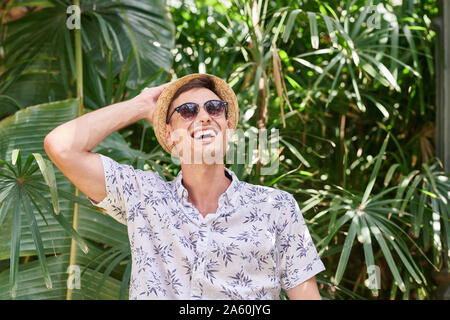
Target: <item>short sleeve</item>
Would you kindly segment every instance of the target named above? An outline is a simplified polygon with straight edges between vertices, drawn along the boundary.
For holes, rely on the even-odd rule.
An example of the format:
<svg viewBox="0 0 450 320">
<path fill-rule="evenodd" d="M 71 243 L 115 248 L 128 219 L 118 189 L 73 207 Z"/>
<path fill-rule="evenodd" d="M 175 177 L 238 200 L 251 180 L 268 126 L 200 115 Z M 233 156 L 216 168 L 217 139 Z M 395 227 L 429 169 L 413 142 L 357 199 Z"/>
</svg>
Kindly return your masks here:
<svg viewBox="0 0 450 320">
<path fill-rule="evenodd" d="M 97 203 L 93 200 L 89 198 L 92 204 L 105 210 L 107 214 L 108 214 L 121 223 L 127 225 L 127 215 L 126 213 L 127 203 L 133 201 L 133 197 L 136 197 L 136 193 L 139 189 L 137 179 L 136 171 L 131 165 L 120 164 L 112 159 L 101 154 L 97 154 L 101 157 L 104 172 L 106 188 L 106 197 L 101 201 Z"/>
<path fill-rule="evenodd" d="M 287 204 L 284 211 L 282 209 L 278 222 L 278 242 L 279 264 L 281 287 L 286 290 L 293 288 L 314 276 L 326 268 L 320 258 L 298 205 L 297 202 L 291 194 L 287 195 Z"/>
</svg>

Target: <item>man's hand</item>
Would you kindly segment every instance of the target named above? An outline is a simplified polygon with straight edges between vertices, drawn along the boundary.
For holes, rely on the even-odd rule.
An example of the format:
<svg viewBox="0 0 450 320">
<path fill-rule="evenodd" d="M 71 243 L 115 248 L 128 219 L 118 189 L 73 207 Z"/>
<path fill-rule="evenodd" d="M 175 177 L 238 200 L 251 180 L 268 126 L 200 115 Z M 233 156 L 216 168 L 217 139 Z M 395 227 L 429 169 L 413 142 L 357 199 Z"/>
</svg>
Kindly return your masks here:
<svg viewBox="0 0 450 320">
<path fill-rule="evenodd" d="M 153 120 L 153 114 L 156 104 L 157 101 L 159 97 L 162 92 L 170 83 L 166 83 L 164 84 L 156 87 L 146 88 L 143 89 L 140 94 L 133 98 L 133 100 L 140 104 L 145 105 L 147 109 L 148 107 L 148 112 L 145 118 L 148 121 L 153 125 L 152 118 Z"/>
</svg>

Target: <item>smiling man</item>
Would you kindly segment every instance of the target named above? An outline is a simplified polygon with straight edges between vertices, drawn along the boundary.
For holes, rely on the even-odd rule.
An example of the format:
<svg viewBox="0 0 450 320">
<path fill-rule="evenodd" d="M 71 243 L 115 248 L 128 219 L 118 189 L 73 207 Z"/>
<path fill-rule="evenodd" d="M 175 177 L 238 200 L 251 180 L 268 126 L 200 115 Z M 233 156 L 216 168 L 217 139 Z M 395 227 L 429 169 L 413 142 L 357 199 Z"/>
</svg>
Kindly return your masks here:
<svg viewBox="0 0 450 320">
<path fill-rule="evenodd" d="M 212 75 L 193 74 L 155 88 L 148 88 L 134 98 L 94 111 L 61 125 L 48 134 L 44 142 L 46 151 L 52 161 L 95 205 L 102 208 L 115 219 L 127 225 L 132 255 L 132 270 L 130 282 L 130 299 L 278 299 L 281 288 L 285 288 L 290 299 L 321 299 L 314 275 L 326 269 L 319 257 L 296 200 L 287 192 L 272 188 L 250 184 L 239 180 L 232 170 L 224 167 L 223 159 L 230 131 L 236 128 L 239 112 L 235 94 L 225 81 Z M 166 182 L 156 172 L 138 170 L 128 165 L 120 164 L 108 157 L 90 152 L 108 135 L 141 119 L 147 119 L 154 127 L 156 136 L 163 149 L 181 159 L 181 170 L 173 181 Z"/>
</svg>

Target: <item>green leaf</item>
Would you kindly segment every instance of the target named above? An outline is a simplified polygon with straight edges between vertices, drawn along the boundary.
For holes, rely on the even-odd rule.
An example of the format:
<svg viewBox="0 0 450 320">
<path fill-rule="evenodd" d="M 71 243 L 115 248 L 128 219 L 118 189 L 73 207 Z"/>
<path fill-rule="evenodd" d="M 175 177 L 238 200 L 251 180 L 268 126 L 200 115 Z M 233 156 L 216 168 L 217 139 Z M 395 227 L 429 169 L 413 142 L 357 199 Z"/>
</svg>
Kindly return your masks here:
<svg viewBox="0 0 450 320">
<path fill-rule="evenodd" d="M 55 219 L 66 232 L 71 235 L 79 246 L 82 251 L 86 254 L 89 252 L 88 246 L 86 242 L 78 233 L 66 219 L 62 214 L 56 215 L 50 202 L 43 196 L 38 192 L 32 189 L 28 190 L 38 201 L 43 207 L 47 208 L 48 213 L 51 213 Z"/>
<path fill-rule="evenodd" d="M 421 227 L 423 220 L 423 212 L 424 214 L 426 196 L 424 193 L 420 193 L 419 201 L 418 206 L 418 210 L 416 215 L 414 215 L 413 231 L 416 238 L 419 237 L 420 231 L 422 229 Z"/>
<path fill-rule="evenodd" d="M 362 23 L 366 21 L 366 18 L 368 13 L 372 6 L 372 0 L 366 0 L 363 11 L 362 12 L 359 16 L 358 19 L 352 29 L 351 38 L 354 38 L 358 33 L 361 27 Z"/>
<path fill-rule="evenodd" d="M 42 274 L 38 261 L 33 261 L 28 263 L 22 267 L 18 279 L 17 300 L 36 300 L 40 299 L 57 300 L 66 300 L 67 281 L 68 279 L 67 267 L 69 264 L 69 254 L 56 255 L 48 258 L 48 264 L 49 270 L 53 283 L 53 289 L 49 290 L 43 285 Z M 80 299 L 91 300 L 95 299 L 95 291 L 99 280 L 103 277 L 101 273 L 89 269 L 81 279 L 81 283 L 80 290 L 74 290 L 73 295 L 75 299 Z M 102 292 L 99 298 L 103 300 L 117 300 L 121 284 L 120 281 L 109 276 L 104 285 Z M 12 299 L 7 292 L 9 274 L 4 271 L 0 273 L 0 300 Z M 76 262 L 82 265 L 86 264 L 87 258 L 79 255 Z"/>
<path fill-rule="evenodd" d="M 129 285 L 131 273 L 132 264 L 132 260 L 130 259 L 127 264 L 127 266 L 124 273 L 120 289 L 119 297 L 119 301 L 120 300 L 126 299 L 125 298 L 126 291 Z"/>
<path fill-rule="evenodd" d="M 50 189 L 51 197 L 54 210 L 55 214 L 59 214 L 60 212 L 59 200 L 55 175 L 53 168 L 53 164 L 50 161 L 43 159 L 42 155 L 38 153 L 33 153 L 33 157 L 34 156 L 46 183 Z"/>
<path fill-rule="evenodd" d="M 420 63 L 418 58 L 417 49 L 412 35 L 409 27 L 405 25 L 403 29 L 405 37 L 410 47 L 410 51 L 412 55 L 413 59 L 414 67 L 418 71 L 420 67 Z"/>
<path fill-rule="evenodd" d="M 104 272 L 101 280 L 98 284 L 97 291 L 97 296 L 98 298 L 101 292 L 101 289 L 104 284 L 104 283 L 107 278 L 111 273 L 114 267 L 115 267 L 123 260 L 128 256 L 130 256 L 130 252 L 126 252 L 119 254 L 108 266 Z"/>
<path fill-rule="evenodd" d="M 33 162 L 34 158 L 32 154 L 28 155 L 28 156 L 24 166 L 22 170 L 22 174 L 25 176 L 30 176 L 35 172 L 34 167 L 35 169 L 35 166 L 31 166 Z"/>
<path fill-rule="evenodd" d="M 19 269 L 20 244 L 21 230 L 21 225 L 20 204 L 22 200 L 22 192 L 19 190 L 17 193 L 17 200 L 14 204 L 13 216 L 11 228 L 11 247 L 10 254 L 11 252 L 10 265 L 10 273 L 9 290 L 11 297 L 15 298 L 17 293 L 17 289 L 18 285 L 17 276 Z"/>
<path fill-rule="evenodd" d="M 13 178 L 18 176 L 18 171 L 16 171 L 14 167 L 12 165 L 5 161 L 1 159 L 0 158 L 0 163 L 2 163 L 7 166 L 7 167 L 9 170 L 14 176 Z M 10 175 L 9 177 L 11 177 Z"/>
<path fill-rule="evenodd" d="M 295 61 L 296 61 L 316 71 L 317 73 L 322 74 L 324 73 L 324 70 L 320 67 L 309 62 L 309 61 L 296 57 L 294 58 L 291 59 Z"/>
<path fill-rule="evenodd" d="M 342 70 L 344 66 L 345 62 L 346 59 L 343 57 L 342 56 L 337 70 L 335 76 L 334 74 L 334 79 L 328 96 L 327 101 L 326 107 L 328 108 L 329 105 L 337 94 L 335 91 L 336 86 L 340 76 Z"/>
<path fill-rule="evenodd" d="M 335 24 L 339 32 L 343 37 L 350 51 L 352 58 L 354 62 L 355 66 L 359 66 L 360 62 L 360 59 L 355 47 L 353 40 L 352 40 L 337 19 L 336 21 L 335 19 Z"/>
<path fill-rule="evenodd" d="M 14 190 L 11 190 L 16 187 L 16 183 L 12 182 L 8 183 L 10 184 L 4 184 L 0 193 L 0 203 L 2 203 L 10 194 L 14 194 Z"/>
<path fill-rule="evenodd" d="M 397 191 L 395 198 L 397 199 L 401 199 L 403 198 L 403 194 L 404 192 L 408 186 L 412 178 L 420 172 L 417 170 L 412 170 L 406 177 L 402 177 L 402 178 L 399 183 Z M 392 205 L 394 208 L 398 208 L 400 207 L 400 203 L 396 203 Z"/>
<path fill-rule="evenodd" d="M 16 165 L 16 163 L 19 156 L 20 158 L 20 150 L 18 149 L 14 149 L 11 156 L 11 161 L 12 165 Z M 20 172 L 20 164 L 18 164 L 19 170 Z"/>
<path fill-rule="evenodd" d="M 272 36 L 272 46 L 277 42 L 279 34 L 281 29 L 284 25 L 284 21 L 287 15 L 287 11 L 286 11 L 284 12 L 283 12 L 279 23 L 277 28 Z M 269 51 L 268 53 L 271 55 L 271 54 Z"/>
<path fill-rule="evenodd" d="M 335 284 L 339 284 L 342 279 L 349 257 L 351 249 L 352 249 L 357 230 L 357 228 L 359 228 L 358 222 L 358 218 L 356 216 L 352 221 L 349 228 L 348 233 L 345 239 L 342 252 L 339 261 L 336 273 L 334 282 Z"/>
<path fill-rule="evenodd" d="M 375 183 L 376 178 L 381 165 L 382 159 L 387 146 L 390 134 L 388 134 L 385 139 L 378 155 L 377 154 L 377 159 L 370 178 L 365 190 L 363 197 L 361 201 L 361 206 L 365 206 Z"/>
<path fill-rule="evenodd" d="M 322 247 L 322 249 L 318 252 L 320 257 L 323 253 L 327 248 L 326 248 L 334 235 L 347 221 L 354 218 L 355 214 L 356 213 L 352 210 L 348 210 L 344 215 L 337 220 L 335 224 L 333 229 L 328 231 L 328 234 L 326 238 L 324 238 L 317 243 L 317 247 Z"/>
<path fill-rule="evenodd" d="M 419 269 L 418 268 L 413 261 L 413 259 L 409 252 L 405 251 L 405 255 L 396 243 L 395 239 L 393 240 L 387 232 L 383 230 L 383 228 L 382 224 L 378 224 L 381 230 L 387 234 L 386 238 L 391 244 L 394 248 L 406 268 L 413 277 L 415 281 L 419 284 L 422 284 L 422 281 L 417 273 L 415 269 Z M 410 262 L 410 261 L 415 265 L 415 268 L 414 268 Z"/>
<path fill-rule="evenodd" d="M 359 222 L 360 228 L 356 231 L 358 231 L 358 240 L 363 244 L 363 248 L 364 252 L 367 271 L 369 274 L 369 267 L 371 266 L 375 266 L 375 262 L 374 257 L 372 245 L 370 233 L 365 216 L 365 214 L 361 214 L 358 218 L 360 223 Z M 377 297 L 378 295 L 378 289 L 376 289 L 371 291 L 374 293 Z"/>
<path fill-rule="evenodd" d="M 162 170 L 161 166 L 158 165 L 155 161 L 151 160 L 148 161 L 151 163 L 151 164 L 155 169 L 161 178 L 165 181 L 167 181 L 167 180 Z"/>
<path fill-rule="evenodd" d="M 110 38 L 106 22 L 105 21 L 101 15 L 94 11 L 92 11 L 93 16 L 94 15 L 98 22 L 100 27 L 101 34 L 104 40 L 104 42 L 109 50 L 112 50 L 112 45 L 111 38 Z"/>
<path fill-rule="evenodd" d="M 311 36 L 311 42 L 312 46 L 314 49 L 318 49 L 319 45 L 318 29 L 316 17 L 316 14 L 312 12 L 307 12 L 308 18 L 309 16 L 309 21 Z"/>
<path fill-rule="evenodd" d="M 331 18 L 324 14 L 321 14 L 322 17 L 325 22 L 328 32 L 333 44 L 333 47 L 338 48 L 338 42 L 336 34 L 336 30 L 334 26 L 334 20 L 331 19 Z"/>
<path fill-rule="evenodd" d="M 318 70 L 314 69 L 318 72 L 321 73 L 321 74 L 314 83 L 313 88 L 316 89 L 318 85 L 326 75 L 328 75 L 329 70 L 335 66 L 338 61 L 342 60 L 342 56 L 341 54 L 337 54 L 337 55 L 331 59 L 325 69 L 322 70 L 320 67 Z"/>
<path fill-rule="evenodd" d="M 400 166 L 399 165 L 398 163 L 394 164 L 389 168 L 389 169 L 385 177 L 383 185 L 386 187 L 388 186 L 396 169 Z"/>
<path fill-rule="evenodd" d="M 310 166 L 309 162 L 304 158 L 301 154 L 292 144 L 288 143 L 285 139 L 281 138 L 280 137 L 280 141 L 287 146 L 292 153 L 307 167 L 309 168 Z"/>
<path fill-rule="evenodd" d="M 301 11 L 300 9 L 295 9 L 290 12 L 287 23 L 286 24 L 283 35 L 283 41 L 286 43 L 288 40 L 293 29 L 296 18 Z"/>
<path fill-rule="evenodd" d="M 373 220 L 369 217 L 366 218 L 373 223 L 368 224 L 373 234 L 380 246 L 385 258 L 392 273 L 397 284 L 402 292 L 406 291 L 405 285 L 399 273 L 398 269 L 394 260 L 381 232 Z"/>
<path fill-rule="evenodd" d="M 356 97 L 356 102 L 359 109 L 363 112 L 367 111 L 366 110 L 366 108 L 363 102 L 362 101 L 358 85 L 358 81 L 356 79 L 353 69 L 352 65 L 349 62 L 347 65 L 350 73 L 352 84 Z"/>
<path fill-rule="evenodd" d="M 418 185 L 422 180 L 422 177 L 418 176 L 416 176 L 412 184 L 409 188 L 403 200 L 404 200 L 402 205 L 400 209 L 400 211 L 404 211 L 405 210 L 407 205 L 413 194 L 413 192 L 415 192 Z"/>
<path fill-rule="evenodd" d="M 50 289 L 52 288 L 52 282 L 50 277 L 43 245 L 40 232 L 33 212 L 30 206 L 30 203 L 26 193 L 24 193 L 22 199 L 22 205 L 28 217 L 29 225 L 32 233 L 35 246 L 44 279 L 47 288 Z"/>
<path fill-rule="evenodd" d="M 378 101 L 369 95 L 365 94 L 362 94 L 362 96 L 373 102 L 378 109 L 380 111 L 384 118 L 388 119 L 390 116 L 390 115 L 386 107 Z"/>
<path fill-rule="evenodd" d="M 14 202 L 16 196 L 16 192 L 14 192 L 16 187 L 14 186 L 13 185 L 10 189 L 12 190 L 4 190 L 7 191 L 12 191 L 4 194 L 8 196 L 8 197 L 2 204 L 0 207 L 0 226 L 2 226 L 3 222 L 5 219 L 9 209 Z M 1 200 L 0 203 L 2 202 Z"/>
<path fill-rule="evenodd" d="M 133 56 L 133 50 L 129 55 L 125 64 L 122 68 L 120 74 L 120 80 L 119 85 L 116 91 L 115 97 L 115 101 L 119 101 L 121 96 L 124 95 L 125 85 L 128 79 L 128 78 L 130 71 L 131 64 L 133 60 L 132 58 Z"/>
<path fill-rule="evenodd" d="M 400 92 L 401 90 L 396 80 L 392 74 L 383 63 L 382 63 L 371 56 L 370 55 L 362 54 L 366 59 L 371 61 L 391 85 L 397 92 Z"/>
</svg>

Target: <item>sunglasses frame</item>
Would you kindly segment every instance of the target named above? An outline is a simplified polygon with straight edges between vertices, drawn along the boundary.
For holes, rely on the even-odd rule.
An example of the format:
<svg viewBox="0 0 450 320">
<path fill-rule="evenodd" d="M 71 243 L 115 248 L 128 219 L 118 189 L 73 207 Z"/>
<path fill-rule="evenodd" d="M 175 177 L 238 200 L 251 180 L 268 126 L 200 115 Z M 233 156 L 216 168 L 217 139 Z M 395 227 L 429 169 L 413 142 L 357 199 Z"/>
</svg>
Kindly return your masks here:
<svg viewBox="0 0 450 320">
<path fill-rule="evenodd" d="M 175 112 L 176 112 L 180 113 L 180 115 L 184 120 L 188 121 L 188 119 L 185 119 L 181 114 L 180 111 L 183 106 L 187 104 L 193 104 L 197 105 L 197 108 L 200 108 L 200 105 L 198 103 L 190 102 L 186 102 L 175 108 L 170 115 L 171 116 L 168 116 L 166 120 L 166 124 L 169 124 L 171 118 Z M 219 101 L 223 103 L 224 103 L 224 109 L 226 120 L 227 118 L 227 111 L 228 103 L 225 101 L 217 99 L 212 99 L 207 101 L 202 104 L 205 108 L 205 109 L 211 117 L 212 116 L 208 111 L 208 110 L 205 105 L 206 104 L 209 102 L 214 101 Z M 199 111 L 197 111 L 197 112 L 192 120 L 196 117 Z"/>
</svg>

